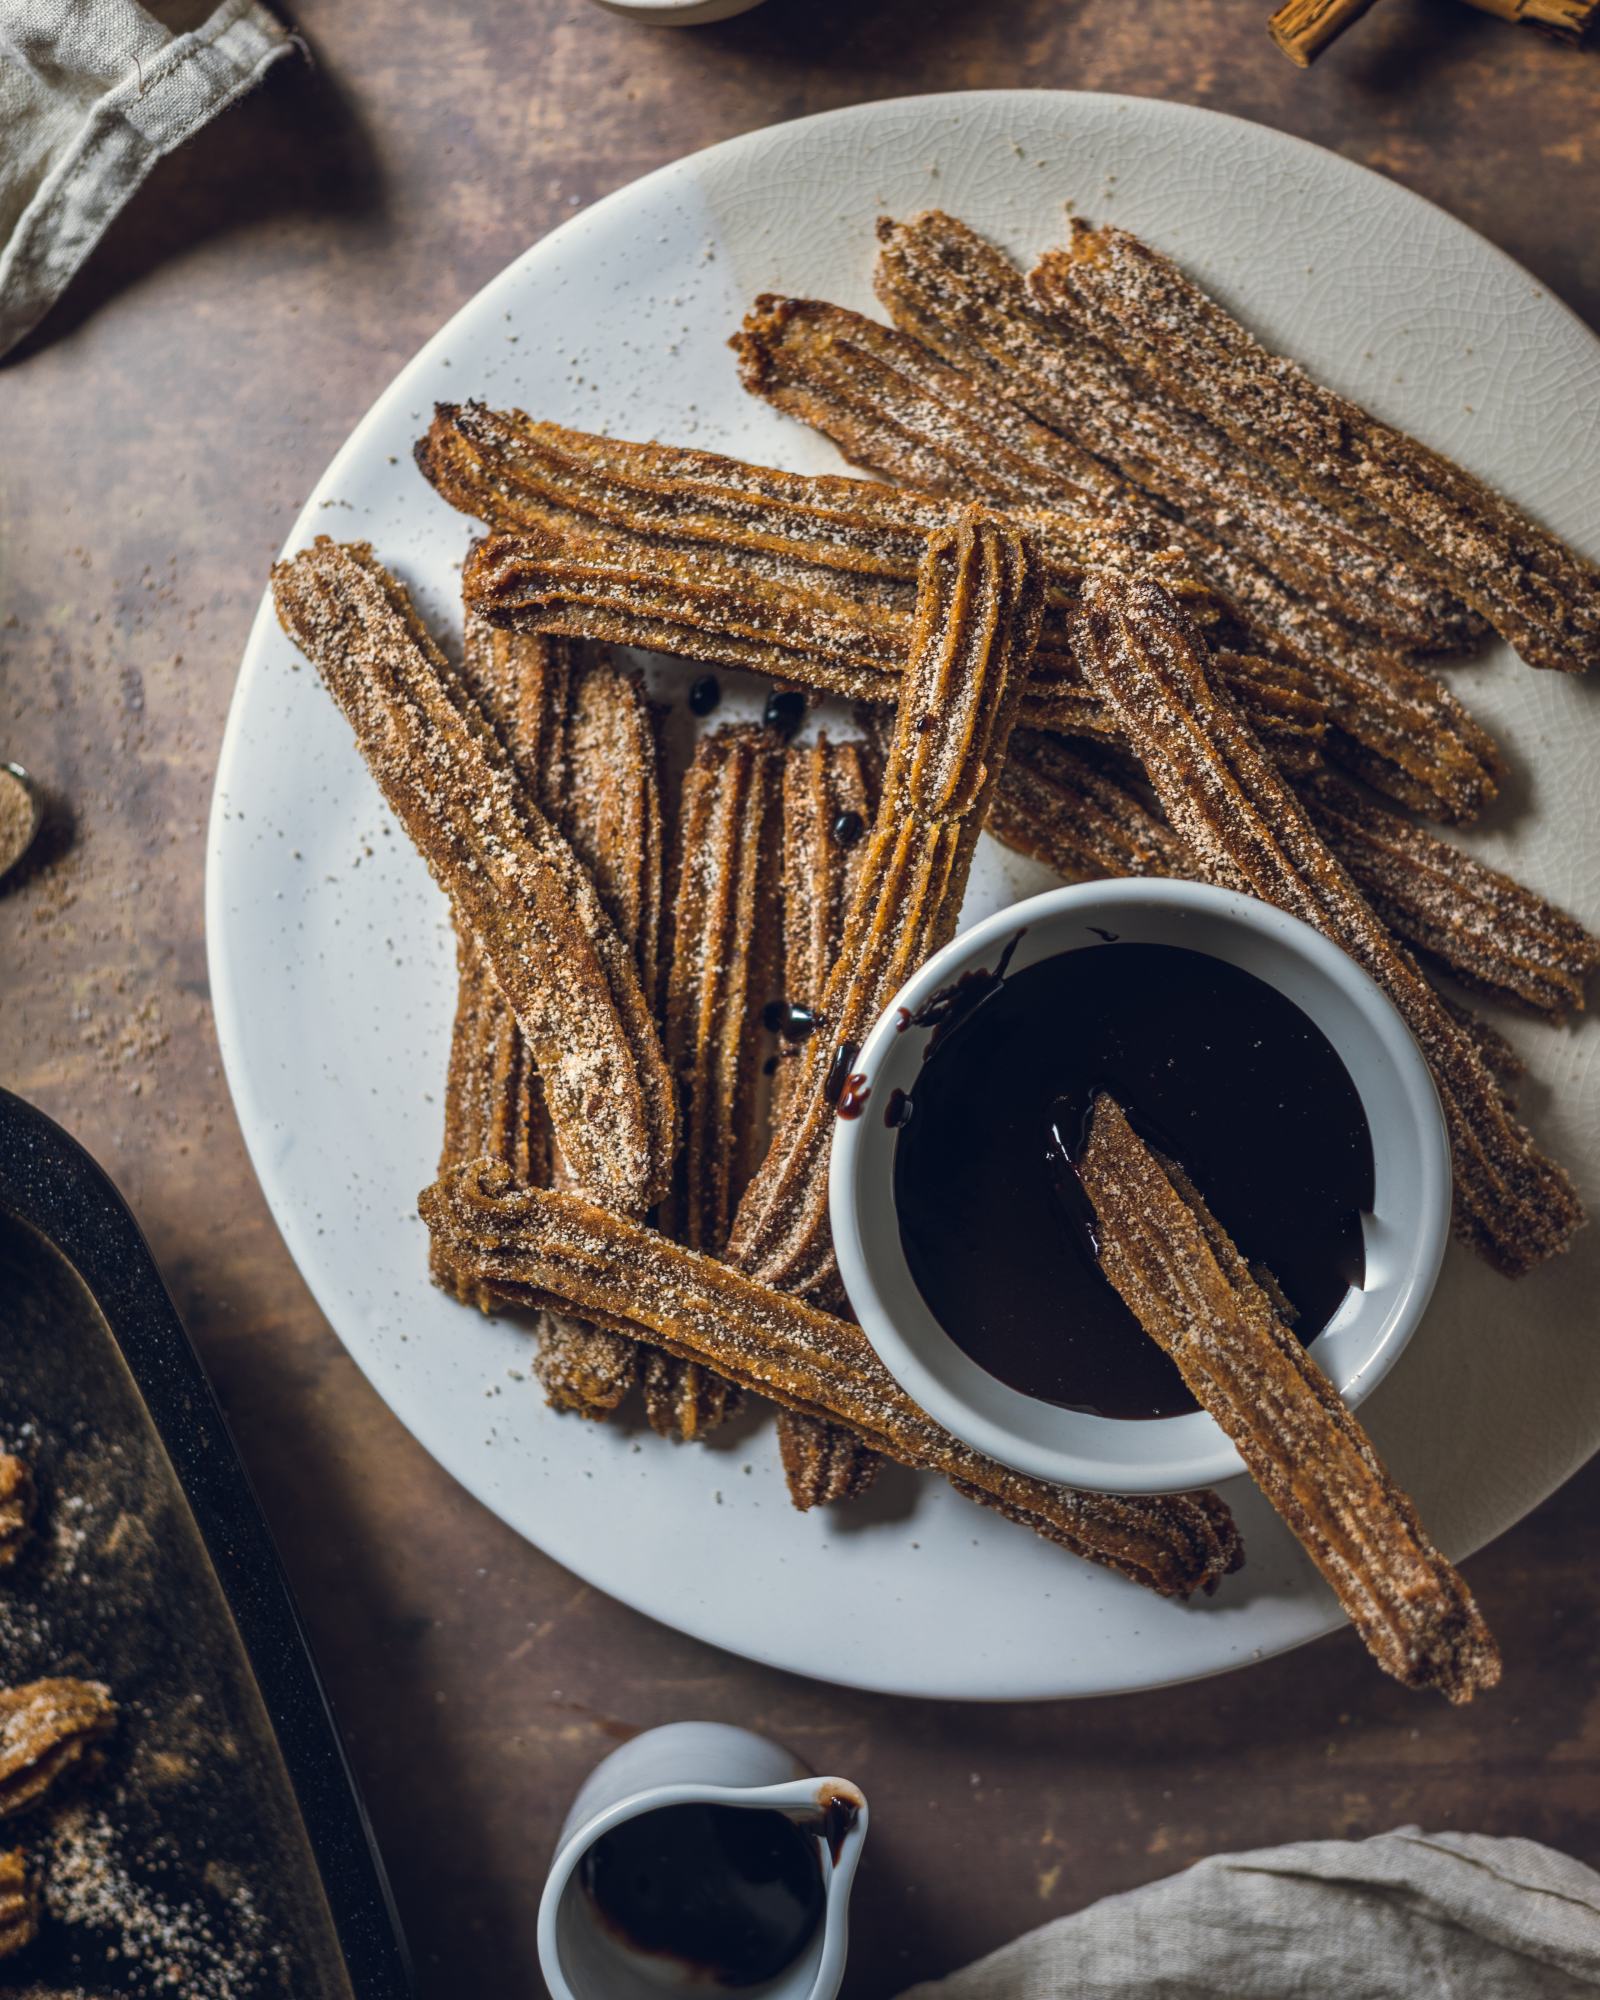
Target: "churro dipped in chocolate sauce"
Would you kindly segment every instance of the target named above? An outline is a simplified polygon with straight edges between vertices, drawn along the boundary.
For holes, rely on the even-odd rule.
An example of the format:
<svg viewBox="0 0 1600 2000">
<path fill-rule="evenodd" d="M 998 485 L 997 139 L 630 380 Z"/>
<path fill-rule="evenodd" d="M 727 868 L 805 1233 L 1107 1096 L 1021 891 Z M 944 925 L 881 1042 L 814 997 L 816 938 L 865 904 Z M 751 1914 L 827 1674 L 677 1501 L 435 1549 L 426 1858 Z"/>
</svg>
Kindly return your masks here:
<svg viewBox="0 0 1600 2000">
<path fill-rule="evenodd" d="M 971 977 L 928 1006 L 935 1028 L 910 1091 L 894 1103 L 894 1206 L 907 1266 L 921 1296 L 950 1339 L 988 1373 L 1031 1398 L 1116 1419 L 1166 1418 L 1194 1407 L 1173 1363 L 1148 1342 L 1097 1266 L 1069 1169 L 1095 1096 L 1106 1090 L 1128 1103 L 1201 1180 L 1247 1256 L 1269 1267 L 1293 1308 L 1296 1336 L 1310 1342 L 1365 1276 L 1362 1217 L 1374 1204 L 1373 1152 L 1365 1109 L 1341 1058 L 1312 1019 L 1275 987 L 1221 958 L 1174 945 L 1121 940 L 1084 943 L 1018 969 Z"/>
<path fill-rule="evenodd" d="M 1465 1702 L 1500 1679 L 1499 1651 L 1462 1579 L 1428 1538 L 1412 1503 L 1387 1472 L 1364 1431 L 1302 1345 L 1183 1169 L 1150 1149 L 1111 1096 L 1095 1101 L 1073 1168 L 1093 1215 L 1098 1263 L 1140 1325 L 1175 1365 L 1197 1401 L 1219 1421 L 1255 1479 L 1332 1587 L 1380 1667 L 1410 1687 L 1435 1687 L 1454 1703 Z"/>
</svg>

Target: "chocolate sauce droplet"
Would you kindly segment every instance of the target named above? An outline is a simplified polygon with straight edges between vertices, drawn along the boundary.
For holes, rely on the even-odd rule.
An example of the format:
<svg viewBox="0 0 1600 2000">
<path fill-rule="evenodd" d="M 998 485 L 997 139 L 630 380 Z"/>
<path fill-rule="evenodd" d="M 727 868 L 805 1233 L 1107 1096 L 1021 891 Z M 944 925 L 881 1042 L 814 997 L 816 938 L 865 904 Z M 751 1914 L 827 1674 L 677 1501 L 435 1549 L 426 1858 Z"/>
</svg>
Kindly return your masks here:
<svg viewBox="0 0 1600 2000">
<path fill-rule="evenodd" d="M 704 716 L 713 712 L 720 705 L 721 695 L 720 681 L 715 675 L 707 674 L 696 679 L 691 685 L 688 692 L 688 707 L 695 716 Z"/>
<path fill-rule="evenodd" d="M 852 1120 L 860 1118 L 872 1093 L 864 1072 L 853 1072 L 846 1077 L 836 1105 L 836 1116 L 842 1120 Z"/>
<path fill-rule="evenodd" d="M 768 696 L 763 715 L 764 724 L 786 738 L 793 736 L 800 726 L 805 714 L 805 697 L 801 692 L 775 690 Z"/>
<path fill-rule="evenodd" d="M 851 1073 L 852 1066 L 859 1051 L 859 1044 L 847 1040 L 838 1044 L 830 1064 L 824 1087 L 825 1100 L 830 1106 L 838 1104 Z"/>
<path fill-rule="evenodd" d="M 814 1011 L 799 1004 L 776 999 L 763 1009 L 762 1019 L 764 1027 L 770 1032 L 777 1033 L 790 1043 L 798 1044 L 808 1040 L 822 1023 L 822 1017 Z"/>
<path fill-rule="evenodd" d="M 863 815 L 856 811 L 847 809 L 839 813 L 832 825 L 832 836 L 839 845 L 848 848 L 858 844 L 865 831 L 866 823 Z"/>
<path fill-rule="evenodd" d="M 910 1097 L 903 1089 L 897 1087 L 892 1090 L 885 1107 L 884 1122 L 889 1129 L 896 1129 L 908 1123 L 912 1113 L 912 1103 Z"/>
</svg>

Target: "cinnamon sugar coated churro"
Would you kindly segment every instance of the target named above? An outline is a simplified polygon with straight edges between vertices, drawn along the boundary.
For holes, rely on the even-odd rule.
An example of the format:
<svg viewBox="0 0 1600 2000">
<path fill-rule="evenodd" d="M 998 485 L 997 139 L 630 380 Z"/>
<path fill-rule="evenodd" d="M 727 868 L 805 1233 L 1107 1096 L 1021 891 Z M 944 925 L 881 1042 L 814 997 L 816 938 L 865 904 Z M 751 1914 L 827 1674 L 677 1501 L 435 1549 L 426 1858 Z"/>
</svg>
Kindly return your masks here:
<svg viewBox="0 0 1600 2000">
<path fill-rule="evenodd" d="M 1533 666 L 1576 672 L 1600 658 L 1600 569 L 1457 465 L 1318 383 L 1301 367 L 1269 352 L 1168 259 L 1123 229 L 1093 227 L 1074 219 L 1067 248 L 1046 254 L 1029 282 L 1044 307 L 1072 312 L 1160 394 L 1203 417 L 1304 494 L 1316 496 L 1407 561 L 1430 570 L 1477 611 Z"/>
<path fill-rule="evenodd" d="M 1397 938 L 1456 979 L 1478 991 L 1557 1020 L 1585 1005 L 1586 981 L 1600 959 L 1600 941 L 1574 919 L 1516 881 L 1324 773 L 1295 786 L 1302 803 L 1328 846 Z M 1006 844 L 1055 868 L 1069 880 L 1124 876 L 1171 876 L 1234 883 L 1231 871 L 1219 871 L 1179 839 L 1138 792 L 1128 771 L 1098 745 L 1019 730 L 993 803 L 988 829 Z"/>
<path fill-rule="evenodd" d="M 425 1191 L 419 1201 L 426 1223 L 473 1278 L 512 1298 L 563 1299 L 576 1310 L 682 1355 L 804 1414 L 825 1416 L 858 1430 L 878 1451 L 912 1467 L 946 1473 L 1055 1542 L 1166 1595 L 1184 1597 L 1215 1584 L 1239 1559 L 1231 1518 L 1210 1501 L 1183 1496 L 1126 1499 L 1043 1485 L 988 1461 L 941 1430 L 894 1383 L 857 1327 L 571 1195 L 516 1187 L 502 1168 L 462 1168 Z"/>
<path fill-rule="evenodd" d="M 0 1821 L 32 1808 L 83 1766 L 117 1724 L 117 1705 L 103 1682 L 56 1676 L 13 1687 L 0 1687 Z"/>
<path fill-rule="evenodd" d="M 1177 547 L 1184 562 L 1221 592 L 1250 654 L 1285 655 L 1310 674 L 1332 721 L 1329 752 L 1380 789 L 1417 810 L 1449 819 L 1470 818 L 1495 794 L 1502 763 L 1494 743 L 1434 675 L 1362 641 L 1271 573 L 1127 493 L 1097 459 L 900 332 L 821 301 L 759 298 L 736 339 L 745 386 L 829 435 L 845 454 L 866 469 L 937 491 L 1017 509 L 1065 509 L 1106 525 L 1109 537 L 1096 566 L 1129 575 L 1152 572 L 1140 549 Z M 1082 728 L 1067 716 L 1028 718 Z"/>
<path fill-rule="evenodd" d="M 836 1283 L 827 1218 L 827 1166 L 841 1082 L 877 1016 L 910 974 L 953 932 L 978 831 L 1003 761 L 1027 660 L 1038 629 L 1041 585 L 1022 536 L 974 511 L 967 519 L 930 537 L 919 586 L 917 629 L 876 818 L 866 847 L 839 954 L 821 1001 L 827 1032 L 813 1038 L 781 1124 L 741 1206 L 728 1250 L 733 1262 L 769 1283 L 808 1293 Z"/>
<path fill-rule="evenodd" d="M 0 1960 L 18 1953 L 32 1943 L 37 1934 L 42 1903 L 42 1878 L 39 1870 L 30 1866 L 24 1850 L 14 1848 L 0 1851 Z"/>
<path fill-rule="evenodd" d="M 1301 789 L 1311 818 L 1373 907 L 1407 943 L 1472 988 L 1559 1021 L 1585 1005 L 1586 982 L 1600 960 L 1600 941 L 1576 920 L 1504 873 L 1477 860 L 1428 831 L 1374 804 L 1354 788 L 1325 777 Z"/>
<path fill-rule="evenodd" d="M 662 1223 L 667 1232 L 688 1247 L 719 1255 L 726 1242 L 738 1198 L 756 1165 L 758 1091 L 763 1057 L 762 1016 L 777 988 L 781 921 L 779 873 L 784 751 L 772 732 L 743 724 L 701 738 L 685 778 L 678 827 L 678 884 L 673 917 L 674 944 L 667 986 L 665 1046 L 684 1097 L 683 1142 L 675 1187 Z"/>
<path fill-rule="evenodd" d="M 1454 1163 L 1458 1229 L 1493 1263 L 1512 1275 L 1565 1248 L 1584 1215 L 1571 1182 L 1513 1117 L 1480 1054 L 1330 852 L 1289 787 L 1273 768 L 1225 695 L 1210 684 L 1200 639 L 1158 586 L 1136 580 L 1091 586 L 1089 673 L 1121 717 L 1172 828 L 1220 879 L 1307 920 L 1341 947 L 1383 987 L 1415 1036 L 1430 1066 L 1449 1128 Z"/>
<path fill-rule="evenodd" d="M 902 222 L 880 219 L 876 295 L 898 327 L 1046 425 L 1075 439 L 1146 496 L 1214 543 L 1217 561 L 1230 549 L 1283 581 L 1314 606 L 1383 646 L 1438 651 L 1478 636 L 1481 628 L 1457 598 L 1351 528 L 1339 514 L 1283 482 L 1185 409 L 1141 393 L 1113 354 L 1058 314 L 1045 314 L 1030 295 L 1024 273 L 975 231 L 938 210 Z"/>
<path fill-rule="evenodd" d="M 662 1229 L 685 1246 L 718 1255 L 726 1240 L 737 1199 L 754 1168 L 762 1045 L 761 1017 L 775 983 L 779 950 L 778 827 L 783 767 L 783 747 L 768 730 L 741 726 L 715 732 L 698 742 L 684 781 L 676 837 L 678 882 L 673 912 L 673 945 L 666 986 L 664 1044 L 682 1095 L 683 1139 L 673 1191 L 662 1211 Z M 657 1430 L 670 1428 L 686 1438 L 701 1434 L 730 1410 L 737 1391 L 696 1362 L 652 1355 L 643 1378 L 647 1414 Z"/>
<path fill-rule="evenodd" d="M 665 1192 L 676 1133 L 672 1092 L 651 1009 L 628 952 L 571 849 L 524 792 L 482 714 L 423 629 L 404 594 L 363 545 L 343 546 L 321 537 L 307 551 L 274 567 L 273 588 L 280 619 L 333 692 L 384 795 L 478 941 L 537 1058 L 550 1115 L 568 1162 L 586 1187 L 602 1191 L 624 1208 L 646 1206 Z M 563 1034 L 548 1032 L 557 994 L 563 996 Z"/>
<path fill-rule="evenodd" d="M 1076 1170 L 1096 1214 L 1101 1267 L 1147 1333 L 1176 1361 L 1187 1386 L 1237 1447 L 1249 1471 L 1328 1580 L 1379 1665 L 1409 1687 L 1435 1687 L 1457 1704 L 1496 1684 L 1501 1672 L 1498 1649 L 1462 1579 L 1427 1537 L 1411 1501 L 1388 1474 L 1363 1430 L 1279 1313 L 1186 1175 L 1151 1152 L 1111 1097 L 1097 1099 Z"/>
<path fill-rule="evenodd" d="M 36 1499 L 36 1493 L 32 1473 L 24 1460 L 10 1453 L 0 1453 L 0 1572 L 14 1565 L 27 1543 L 32 1531 Z"/>
<path fill-rule="evenodd" d="M 524 1180 L 546 1183 L 555 1165 L 549 1123 L 532 1053 L 470 929 L 456 918 L 457 1000 L 447 1072 L 440 1172 L 479 1157 L 499 1158 Z M 502 745 L 522 785 L 545 810 L 560 787 L 556 766 L 570 688 L 571 654 L 566 642 L 541 635 L 498 631 L 469 613 L 465 619 L 462 678 Z M 461 1294 L 455 1277 L 435 1255 L 431 1267 L 435 1283 Z"/>
<path fill-rule="evenodd" d="M 861 744 L 824 737 L 786 753 L 783 785 L 783 907 L 784 967 L 781 1044 L 774 1079 L 774 1116 L 781 1122 L 793 1086 L 799 1082 L 805 1044 L 825 1024 L 819 1021 L 823 991 L 837 957 L 865 851 L 865 834 L 875 811 L 876 779 L 871 753 Z M 880 1460 L 857 1436 L 840 1426 L 784 1409 L 777 1418 L 780 1455 L 791 1500 L 800 1511 L 857 1497 L 874 1481 Z"/>
<path fill-rule="evenodd" d="M 567 672 L 559 709 L 546 702 L 550 734 L 542 774 L 541 801 L 588 872 L 605 912 L 633 952 L 642 991 L 653 1002 L 658 985 L 665 896 L 664 825 L 657 718 L 637 674 L 620 670 L 606 654 L 583 654 L 569 641 L 545 639 L 545 643 L 566 650 Z M 660 1360 L 609 1332 L 550 1313 L 542 1319 L 535 1372 L 551 1406 L 602 1421 L 620 1407 L 643 1369 Z"/>
</svg>

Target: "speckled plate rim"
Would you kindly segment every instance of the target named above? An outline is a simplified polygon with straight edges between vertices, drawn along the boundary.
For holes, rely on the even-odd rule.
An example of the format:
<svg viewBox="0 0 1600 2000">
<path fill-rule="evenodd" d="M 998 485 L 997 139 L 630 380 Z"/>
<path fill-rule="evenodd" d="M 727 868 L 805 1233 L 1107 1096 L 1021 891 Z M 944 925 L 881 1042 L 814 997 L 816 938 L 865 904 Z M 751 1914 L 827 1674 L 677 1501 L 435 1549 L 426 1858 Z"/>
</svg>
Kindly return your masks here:
<svg viewBox="0 0 1600 2000">
<path fill-rule="evenodd" d="M 688 1633 L 765 1663 L 872 1690 L 986 1700 L 1075 1696 L 1171 1685 L 1286 1650 L 1343 1623 L 1328 1593 L 1244 1482 L 1228 1487 L 1253 1555 L 1248 1569 L 1203 1606 L 1166 1605 L 970 1512 L 936 1483 L 842 1519 L 786 1516 L 764 1438 L 735 1469 L 732 1452 L 672 1453 L 655 1440 L 523 1413 L 505 1429 L 464 1418 L 456 1378 L 493 1397 L 522 1336 L 488 1322 L 443 1330 L 408 1205 L 430 1170 L 379 1159 L 373 1195 L 318 1178 L 315 1148 L 360 1105 L 353 1083 L 327 1087 L 311 1056 L 288 1058 L 263 1024 L 296 999 L 275 971 L 287 935 L 265 899 L 289 899 L 327 969 L 318 1005 L 337 1007 L 350 962 L 386 992 L 389 973 L 376 947 L 325 950 L 340 921 L 287 867 L 262 867 L 246 829 L 284 804 L 263 773 L 274 747 L 320 756 L 344 803 L 306 813 L 323 840 L 381 816 L 348 742 L 335 750 L 308 674 L 291 690 L 286 650 L 265 597 L 250 636 L 220 758 L 209 845 L 207 929 L 219 1041 L 245 1140 L 278 1226 L 324 1313 L 385 1400 L 437 1459 L 502 1518 L 597 1587 Z M 944 204 L 1003 239 L 1049 240 L 1026 176 L 1075 155 L 1050 182 L 1050 198 L 1145 230 L 1323 372 L 1502 483 L 1564 533 L 1600 551 L 1600 504 L 1582 485 L 1600 430 L 1600 343 L 1517 264 L 1422 199 L 1316 146 L 1225 115 L 1158 100 L 1060 92 L 972 92 L 859 106 L 742 136 L 664 168 L 595 204 L 509 266 L 422 348 L 356 428 L 310 497 L 285 548 L 330 525 L 369 534 L 416 582 L 426 612 L 446 615 L 442 537 L 458 557 L 466 532 L 428 497 L 377 485 L 375 471 L 436 395 L 522 396 L 516 383 L 443 372 L 537 286 L 559 332 L 600 246 L 626 236 L 629 252 L 605 280 L 653 332 L 652 226 L 678 275 L 687 242 L 672 238 L 684 212 L 715 229 L 741 305 L 758 288 L 797 289 L 809 232 L 834 230 L 837 259 L 811 286 L 865 310 L 872 207 Z M 1591 1334 L 1597 1267 L 1590 1246 L 1511 1293 L 1453 1250 L 1430 1319 L 1367 1413 L 1379 1443 L 1457 1558 L 1514 1524 L 1600 1446 L 1600 1360 Z M 1522 771 L 1521 814 L 1470 836 L 1593 923 L 1600 919 L 1600 840 L 1551 834 L 1578 792 L 1559 757 L 1593 727 L 1574 688 L 1524 670 L 1501 651 L 1469 669 L 1472 705 L 1507 740 Z M 725 446 L 805 468 L 835 463 L 827 448 L 743 405 L 717 403 L 710 432 L 683 388 L 603 400 L 575 370 L 541 406 L 568 421 Z M 1542 1137 L 1574 1167 L 1592 1200 L 1600 1174 L 1600 1116 L 1590 1028 L 1556 1037 L 1515 1027 Z M 1280 234 L 1336 272 L 1301 296 L 1278 262 L 1233 255 L 1199 216 L 1246 200 L 1253 175 L 1272 187 Z M 396 1041 L 422 998 L 437 1015 L 419 1046 L 435 1057 L 448 1024 L 441 904 L 420 966 L 406 962 Z M 976 873 L 968 922 L 1054 878 L 989 857 Z M 429 893 L 396 841 L 376 850 L 407 907 Z M 274 1067 L 317 1089 L 288 1116 Z M 368 1275 L 385 1242 L 410 1246 L 380 1281 Z M 519 1466 L 488 1448 L 510 1435 L 526 1448 Z M 855 177 L 827 201 L 842 158 Z M 416 560 L 403 523 L 431 540 Z M 686 348 L 691 388 L 705 370 Z"/>
</svg>

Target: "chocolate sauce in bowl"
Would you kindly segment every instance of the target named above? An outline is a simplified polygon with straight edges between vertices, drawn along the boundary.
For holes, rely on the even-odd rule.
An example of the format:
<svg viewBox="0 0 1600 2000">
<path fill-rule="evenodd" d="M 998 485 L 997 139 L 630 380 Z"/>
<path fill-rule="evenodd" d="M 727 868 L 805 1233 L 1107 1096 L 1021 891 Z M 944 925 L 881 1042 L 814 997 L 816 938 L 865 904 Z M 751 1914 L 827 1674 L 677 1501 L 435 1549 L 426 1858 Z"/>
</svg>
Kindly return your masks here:
<svg viewBox="0 0 1600 2000">
<path fill-rule="evenodd" d="M 777 1809 L 704 1803 L 665 1806 L 627 1820 L 596 1839 L 579 1864 L 581 1882 L 606 1927 L 636 1951 L 666 1959 L 729 1989 L 758 1987 L 777 1976 L 801 1954 L 823 1917 L 825 1894 L 819 1842 Z M 834 1837 L 832 1819 L 824 1827 L 830 1842 Z"/>
<path fill-rule="evenodd" d="M 1072 1168 L 1095 1093 L 1109 1090 L 1147 1141 L 1182 1165 L 1248 1260 L 1268 1267 L 1298 1313 L 1295 1331 L 1309 1343 L 1365 1274 L 1360 1217 L 1373 1201 L 1372 1141 L 1360 1099 L 1342 1061 L 1313 1021 L 1267 982 L 1207 954 L 1167 945 L 1115 942 L 1058 955 L 989 983 L 976 1004 L 942 1021 L 909 1097 L 896 1108 L 894 1187 L 901 1238 L 913 1277 L 933 1315 L 970 1358 L 1006 1384 L 1043 1401 L 1121 1418 L 1178 1415 L 1195 1407 L 1174 1365 L 1143 1332 L 1099 1269 L 1091 1208 Z"/>
</svg>

